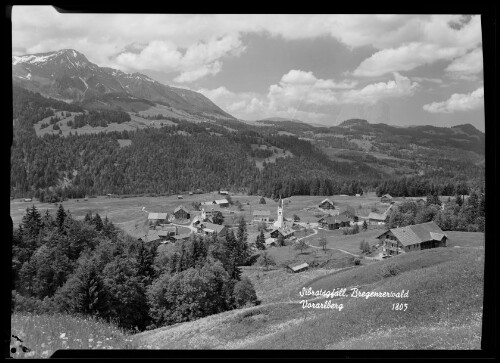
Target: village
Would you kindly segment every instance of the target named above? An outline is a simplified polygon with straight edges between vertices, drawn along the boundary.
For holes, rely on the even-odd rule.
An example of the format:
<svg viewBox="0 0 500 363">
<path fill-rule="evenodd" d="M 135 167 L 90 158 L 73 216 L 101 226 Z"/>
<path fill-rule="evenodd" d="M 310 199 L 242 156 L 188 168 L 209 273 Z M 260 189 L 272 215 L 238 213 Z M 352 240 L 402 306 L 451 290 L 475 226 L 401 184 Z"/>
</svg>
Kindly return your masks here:
<svg viewBox="0 0 500 363">
<path fill-rule="evenodd" d="M 299 249 L 298 244 L 304 239 L 303 248 L 321 250 L 321 239 L 325 240 L 323 250 L 335 249 L 353 257 L 364 258 L 370 261 L 382 260 L 396 255 L 429 248 L 446 247 L 447 235 L 433 222 L 425 223 L 398 228 L 388 229 L 385 222 L 392 208 L 405 200 L 413 200 L 419 205 L 425 205 L 425 198 L 394 198 L 387 194 L 382 196 L 376 204 L 378 208 L 362 208 L 353 202 L 366 198 L 358 194 L 354 197 L 342 196 L 335 196 L 343 200 L 349 199 L 349 203 L 342 202 L 340 205 L 331 197 L 323 199 L 314 206 L 306 206 L 298 214 L 295 206 L 291 208 L 294 198 L 279 198 L 274 209 L 261 197 L 258 204 L 242 203 L 238 197 L 233 201 L 228 191 L 220 190 L 212 195 L 216 198 L 209 200 L 198 200 L 188 204 L 183 202 L 184 196 L 177 195 L 178 205 L 170 211 L 142 211 L 147 213 L 147 228 L 137 240 L 160 245 L 171 245 L 178 241 L 188 240 L 193 235 L 224 237 L 229 228 L 236 228 L 235 220 L 242 218 L 246 220 L 248 231 L 248 244 L 252 253 L 259 253 L 256 241 L 261 232 L 264 236 L 264 249 L 280 259 L 280 250 L 289 252 L 291 248 Z M 364 232 L 359 235 L 367 239 L 368 248 L 361 252 L 352 248 L 346 250 L 336 246 L 336 241 L 341 240 L 344 235 L 354 234 Z M 309 263 L 292 259 L 290 265 L 284 264 L 290 272 L 300 272 L 312 267 Z M 190 192 L 190 198 L 195 196 Z"/>
</svg>

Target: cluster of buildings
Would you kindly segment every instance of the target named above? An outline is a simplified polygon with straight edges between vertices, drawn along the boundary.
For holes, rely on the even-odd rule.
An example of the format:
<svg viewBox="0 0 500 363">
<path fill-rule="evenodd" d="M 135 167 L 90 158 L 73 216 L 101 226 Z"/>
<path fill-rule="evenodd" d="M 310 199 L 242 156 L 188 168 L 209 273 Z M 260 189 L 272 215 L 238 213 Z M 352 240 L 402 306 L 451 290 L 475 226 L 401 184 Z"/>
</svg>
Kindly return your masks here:
<svg viewBox="0 0 500 363">
<path fill-rule="evenodd" d="M 210 235 L 215 233 L 219 236 L 224 236 L 227 231 L 227 227 L 212 222 L 215 212 L 222 212 L 223 208 L 229 207 L 229 201 L 226 199 L 220 199 L 201 203 L 201 211 L 194 212 L 182 205 L 177 206 L 172 213 L 159 213 L 153 212 L 148 214 L 149 229 L 145 235 L 137 238 L 145 242 L 158 242 L 160 243 L 170 241 L 186 240 L 190 238 L 191 233 L 178 234 L 178 227 L 171 224 L 174 222 L 179 222 L 184 224 L 187 221 L 191 221 L 191 229 L 202 235 Z"/>
<path fill-rule="evenodd" d="M 227 232 L 229 227 L 214 223 L 214 217 L 217 212 L 222 212 L 224 208 L 229 207 L 229 202 L 226 198 L 201 203 L 201 211 L 192 212 L 182 205 L 175 208 L 172 214 L 166 213 L 148 213 L 150 228 L 144 237 L 138 239 L 149 242 L 156 241 L 160 242 L 183 240 L 189 239 L 192 232 L 202 235 L 216 235 L 222 238 Z M 386 230 L 378 236 L 383 256 L 391 256 L 423 249 L 439 247 L 445 247 L 448 237 L 434 222 L 420 224 Z M 330 230 L 346 228 L 356 224 L 360 225 L 365 221 L 370 225 L 384 225 L 389 212 L 394 203 L 390 195 L 384 195 L 380 200 L 389 204 L 387 208 L 383 213 L 371 212 L 365 217 L 356 215 L 354 208 L 350 207 L 336 207 L 332 201 L 327 198 L 319 203 L 318 208 L 325 213 L 318 221 L 318 226 Z M 297 232 L 305 229 L 304 223 L 298 223 L 292 219 L 284 217 L 284 200 L 280 199 L 278 203 L 277 212 L 275 219 L 270 210 L 253 210 L 252 215 L 252 221 L 255 225 L 264 223 L 266 227 L 265 242 L 267 246 L 277 245 L 278 238 L 294 240 Z M 171 222 L 190 220 L 194 216 L 190 224 L 191 233 L 179 234 L 177 226 Z M 423 198 L 416 203 L 425 203 Z"/>
</svg>

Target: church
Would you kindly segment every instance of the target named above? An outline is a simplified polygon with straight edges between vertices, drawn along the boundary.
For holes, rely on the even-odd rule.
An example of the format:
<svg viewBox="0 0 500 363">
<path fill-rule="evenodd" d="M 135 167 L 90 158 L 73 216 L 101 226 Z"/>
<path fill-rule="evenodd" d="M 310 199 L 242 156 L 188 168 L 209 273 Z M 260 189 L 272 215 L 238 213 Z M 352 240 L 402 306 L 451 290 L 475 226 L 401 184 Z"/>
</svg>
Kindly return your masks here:
<svg viewBox="0 0 500 363">
<path fill-rule="evenodd" d="M 279 203 L 278 201 L 277 220 L 273 223 L 273 228 L 271 232 L 271 238 L 278 238 L 279 234 L 283 236 L 283 238 L 288 238 L 294 235 L 294 230 L 292 230 L 293 222 L 289 222 L 284 220 L 284 204 L 282 199 L 280 198 Z"/>
</svg>

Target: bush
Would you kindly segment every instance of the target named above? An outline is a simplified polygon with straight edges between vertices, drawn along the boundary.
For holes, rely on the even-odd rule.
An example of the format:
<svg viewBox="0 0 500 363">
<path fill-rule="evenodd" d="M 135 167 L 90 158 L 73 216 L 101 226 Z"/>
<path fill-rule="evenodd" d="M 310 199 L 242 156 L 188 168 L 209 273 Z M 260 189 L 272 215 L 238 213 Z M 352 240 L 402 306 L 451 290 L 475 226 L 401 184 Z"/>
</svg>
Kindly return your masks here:
<svg viewBox="0 0 500 363">
<path fill-rule="evenodd" d="M 360 265 L 361 261 L 360 258 L 355 258 L 354 261 L 355 266 L 356 265 Z"/>
<path fill-rule="evenodd" d="M 243 307 L 248 304 L 255 305 L 257 300 L 257 296 L 253 285 L 248 277 L 244 277 L 234 285 L 233 295 L 235 300 L 236 307 Z"/>
<path fill-rule="evenodd" d="M 380 274 L 384 277 L 390 277 L 398 275 L 400 272 L 400 268 L 396 263 L 392 262 L 390 262 L 382 267 L 380 271 Z"/>
</svg>

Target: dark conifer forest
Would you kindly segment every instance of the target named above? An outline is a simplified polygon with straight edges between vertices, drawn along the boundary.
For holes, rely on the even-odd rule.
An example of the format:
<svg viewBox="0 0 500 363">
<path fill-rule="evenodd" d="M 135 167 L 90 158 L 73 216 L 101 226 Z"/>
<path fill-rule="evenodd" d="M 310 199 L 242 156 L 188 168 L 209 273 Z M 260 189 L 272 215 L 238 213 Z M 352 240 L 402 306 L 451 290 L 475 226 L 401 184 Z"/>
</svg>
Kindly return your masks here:
<svg viewBox="0 0 500 363">
<path fill-rule="evenodd" d="M 232 120 L 211 120 L 195 123 L 171 117 L 175 125 L 126 131 L 118 131 L 81 135 L 52 135 L 36 136 L 33 125 L 44 118 L 53 117 L 57 111 L 76 112 L 72 128 L 88 125 L 93 127 L 129 121 L 131 116 L 127 112 L 112 110 L 84 110 L 78 105 L 51 99 L 14 86 L 14 130 L 11 154 L 11 197 L 31 196 L 49 201 L 111 193 L 118 195 L 167 195 L 194 190 L 209 191 L 227 189 L 271 197 L 299 195 L 314 195 L 355 194 L 375 190 L 379 195 L 387 193 L 396 196 L 424 196 L 428 194 L 453 195 L 475 183 L 481 185 L 484 168 L 471 163 L 428 158 L 431 169 L 424 175 L 399 175 L 389 174 L 378 166 L 384 163 L 373 164 L 367 152 L 362 158 L 356 154 L 337 159 L 330 158 L 317 144 L 298 136 L 280 134 L 281 127 L 259 127 Z M 346 139 L 333 137 L 334 143 L 351 150 L 356 149 L 355 144 Z M 317 132 L 337 132 L 338 127 L 318 128 Z M 292 128 L 299 131 L 313 127 L 293 124 Z M 128 140 L 130 146 L 121 146 L 118 140 Z M 256 160 L 262 160 L 261 168 L 257 166 Z M 276 154 L 280 149 L 288 154 Z"/>
</svg>

